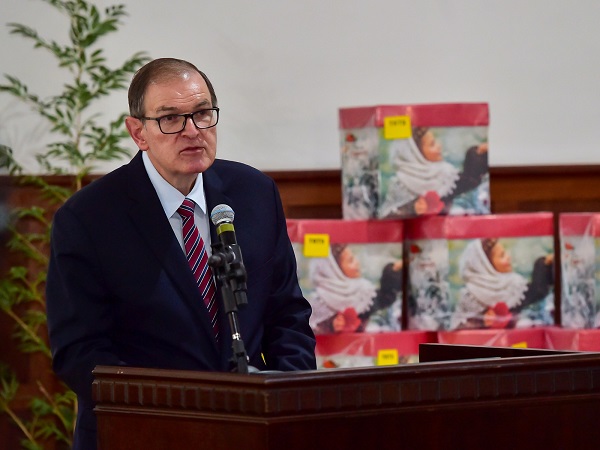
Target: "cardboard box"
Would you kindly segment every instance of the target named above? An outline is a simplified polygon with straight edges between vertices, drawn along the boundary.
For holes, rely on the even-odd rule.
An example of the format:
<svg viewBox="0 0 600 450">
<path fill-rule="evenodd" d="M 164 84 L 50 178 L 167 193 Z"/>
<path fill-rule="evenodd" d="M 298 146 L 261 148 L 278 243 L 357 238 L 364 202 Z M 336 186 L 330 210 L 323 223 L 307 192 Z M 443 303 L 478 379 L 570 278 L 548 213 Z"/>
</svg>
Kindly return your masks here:
<svg viewBox="0 0 600 450">
<path fill-rule="evenodd" d="M 554 324 L 554 304 L 553 219 L 551 213 L 533 213 L 459 217 L 441 216 L 414 219 L 406 222 L 406 245 L 408 256 L 408 281 L 407 316 L 409 329 L 431 330 L 523 328 Z"/>
<path fill-rule="evenodd" d="M 566 328 L 600 328 L 600 213 L 564 213 L 559 215 L 559 236 L 561 248 L 561 274 L 562 284 L 561 307 L 561 325 Z"/>
<path fill-rule="evenodd" d="M 437 332 L 437 341 L 441 344 L 472 345 L 499 347 L 509 347 L 528 348 L 547 349 L 546 328 L 540 328 L 518 329 L 489 329 L 463 330 L 448 332 Z"/>
<path fill-rule="evenodd" d="M 545 345 L 547 349 L 578 351 L 592 351 L 596 352 L 600 351 L 600 330 L 596 329 L 588 329 L 582 330 L 553 327 L 546 329 L 545 335 L 546 341 Z"/>
<path fill-rule="evenodd" d="M 442 214 L 446 215 L 485 214 L 490 213 L 488 159 L 487 155 L 489 118 L 488 105 L 484 103 L 459 104 L 393 105 L 339 109 L 340 147 L 341 151 L 343 219 L 403 218 Z"/>
<path fill-rule="evenodd" d="M 419 344 L 436 342 L 436 336 L 435 332 L 413 331 L 401 331 L 403 332 L 380 333 L 361 333 L 339 334 L 317 335 L 316 355 L 317 359 L 317 366 L 320 369 L 391 365 L 399 364 L 416 363 L 419 359 Z"/>
<path fill-rule="evenodd" d="M 304 295 L 313 308 L 310 323 L 316 334 L 399 331 L 401 327 L 402 295 L 402 252 L 403 224 L 399 221 L 288 220 L 288 231 L 297 259 L 299 282 Z"/>
</svg>

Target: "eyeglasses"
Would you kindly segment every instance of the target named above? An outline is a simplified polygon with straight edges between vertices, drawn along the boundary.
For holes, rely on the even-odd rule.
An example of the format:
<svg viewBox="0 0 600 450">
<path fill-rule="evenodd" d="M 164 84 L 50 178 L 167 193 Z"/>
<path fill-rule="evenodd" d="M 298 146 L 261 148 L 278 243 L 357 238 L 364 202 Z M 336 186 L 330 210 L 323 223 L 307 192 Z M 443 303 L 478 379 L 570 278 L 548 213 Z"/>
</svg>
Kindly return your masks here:
<svg viewBox="0 0 600 450">
<path fill-rule="evenodd" d="M 181 132 L 185 127 L 187 123 L 187 119 L 190 118 L 197 129 L 205 129 L 213 127 L 218 124 L 219 114 L 219 107 L 214 107 L 212 108 L 204 109 L 188 114 L 171 114 L 156 118 L 148 117 L 139 117 L 140 120 L 155 120 L 158 124 L 160 131 L 164 134 L 175 134 Z"/>
</svg>

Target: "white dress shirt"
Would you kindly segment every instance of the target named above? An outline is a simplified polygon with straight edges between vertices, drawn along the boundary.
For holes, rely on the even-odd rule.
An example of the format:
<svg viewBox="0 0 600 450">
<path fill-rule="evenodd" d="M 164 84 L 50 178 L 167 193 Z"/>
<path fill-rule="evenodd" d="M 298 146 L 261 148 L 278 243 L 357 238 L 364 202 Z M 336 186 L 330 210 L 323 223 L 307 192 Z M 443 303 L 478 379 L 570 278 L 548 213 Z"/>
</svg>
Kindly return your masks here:
<svg viewBox="0 0 600 450">
<path fill-rule="evenodd" d="M 182 249 L 185 253 L 182 230 L 182 222 L 181 217 L 177 211 L 186 197 L 161 176 L 151 162 L 146 152 L 142 152 L 142 157 L 145 168 L 149 176 L 150 180 L 156 191 L 164 211 L 179 242 Z M 203 186 L 203 182 L 202 173 L 199 173 L 193 188 L 187 197 L 193 200 L 196 204 L 194 211 L 194 221 L 204 241 L 208 255 L 212 255 L 211 246 L 211 241 L 209 229 L 209 220 Z"/>
</svg>

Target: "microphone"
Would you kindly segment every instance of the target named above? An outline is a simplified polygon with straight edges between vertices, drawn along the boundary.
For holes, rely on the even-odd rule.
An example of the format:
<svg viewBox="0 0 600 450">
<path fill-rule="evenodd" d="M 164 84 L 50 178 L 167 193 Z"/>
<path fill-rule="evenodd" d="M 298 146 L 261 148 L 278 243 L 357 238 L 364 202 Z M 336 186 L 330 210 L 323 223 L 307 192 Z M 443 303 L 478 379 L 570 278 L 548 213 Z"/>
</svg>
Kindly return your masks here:
<svg viewBox="0 0 600 450">
<path fill-rule="evenodd" d="M 226 246 L 233 244 L 237 244 L 233 222 L 235 215 L 234 211 L 229 205 L 223 204 L 219 204 L 212 209 L 211 216 L 211 221 L 216 226 L 216 230 L 221 242 Z"/>
<path fill-rule="evenodd" d="M 211 216 L 211 221 L 216 227 L 217 234 L 220 243 L 213 245 L 213 253 L 209 260 L 209 264 L 215 267 L 224 268 L 225 278 L 228 281 L 235 296 L 236 303 L 241 306 L 247 304 L 246 293 L 247 289 L 246 284 L 246 271 L 243 262 L 241 250 L 237 242 L 233 221 L 235 214 L 233 210 L 229 205 L 223 204 L 219 204 L 212 209 Z"/>
</svg>

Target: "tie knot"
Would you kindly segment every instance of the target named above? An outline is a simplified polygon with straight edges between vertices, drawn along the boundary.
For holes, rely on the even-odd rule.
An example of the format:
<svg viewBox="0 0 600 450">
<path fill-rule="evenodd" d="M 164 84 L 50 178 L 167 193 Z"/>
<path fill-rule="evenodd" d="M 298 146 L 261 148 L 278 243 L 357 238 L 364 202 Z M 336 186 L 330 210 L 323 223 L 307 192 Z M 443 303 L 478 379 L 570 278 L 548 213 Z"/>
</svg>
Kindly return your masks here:
<svg viewBox="0 0 600 450">
<path fill-rule="evenodd" d="M 182 204 L 177 210 L 180 215 L 184 217 L 193 217 L 194 213 L 195 202 L 189 198 L 185 198 L 185 199 Z"/>
</svg>

